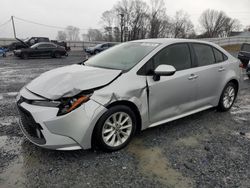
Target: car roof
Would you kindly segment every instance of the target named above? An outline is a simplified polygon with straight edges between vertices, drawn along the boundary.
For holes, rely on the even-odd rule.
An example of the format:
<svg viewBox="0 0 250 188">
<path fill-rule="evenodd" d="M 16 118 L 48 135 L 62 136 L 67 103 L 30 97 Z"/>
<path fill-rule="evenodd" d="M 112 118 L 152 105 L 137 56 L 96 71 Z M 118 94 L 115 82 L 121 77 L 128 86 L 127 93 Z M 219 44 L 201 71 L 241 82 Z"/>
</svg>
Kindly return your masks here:
<svg viewBox="0 0 250 188">
<path fill-rule="evenodd" d="M 180 43 L 184 42 L 183 43 L 187 42 L 200 43 L 202 43 L 212 45 L 214 45 L 214 43 L 209 42 L 201 40 L 190 39 L 186 39 L 172 38 L 154 38 L 150 39 L 146 39 L 131 41 L 132 42 L 147 42 L 154 43 L 167 44 Z"/>
<path fill-rule="evenodd" d="M 40 42 L 37 44 L 55 44 L 52 42 Z"/>
</svg>

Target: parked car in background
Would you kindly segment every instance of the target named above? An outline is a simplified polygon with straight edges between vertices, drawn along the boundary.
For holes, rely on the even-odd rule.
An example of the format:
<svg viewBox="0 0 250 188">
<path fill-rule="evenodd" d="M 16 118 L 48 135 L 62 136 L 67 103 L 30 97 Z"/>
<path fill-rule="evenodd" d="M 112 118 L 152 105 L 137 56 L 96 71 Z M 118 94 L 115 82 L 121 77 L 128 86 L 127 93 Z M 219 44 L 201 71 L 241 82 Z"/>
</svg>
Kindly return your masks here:
<svg viewBox="0 0 250 188">
<path fill-rule="evenodd" d="M 241 61 L 243 65 L 243 68 L 247 68 L 248 65 L 250 60 L 250 44 L 244 43 L 243 45 L 242 43 L 241 49 L 238 55 L 238 57 Z"/>
<path fill-rule="evenodd" d="M 221 111 L 228 111 L 232 106 L 238 93 L 240 76 L 239 60 L 235 58 L 223 49 L 215 44 L 196 40 L 174 39 L 148 39 L 123 43 L 99 54 L 82 63 L 59 68 L 44 73 L 25 86 L 17 97 L 17 104 L 21 117 L 20 126 L 23 132 L 30 141 L 39 146 L 50 149 L 63 150 L 88 149 L 95 145 L 106 151 L 114 151 L 124 148 L 130 141 L 136 132 L 172 121 L 216 106 Z"/>
<path fill-rule="evenodd" d="M 250 63 L 248 63 L 246 71 L 246 73 L 250 80 Z"/>
<path fill-rule="evenodd" d="M 25 48 L 17 50 L 14 50 L 14 55 L 23 59 L 26 59 L 32 57 L 50 57 L 59 58 L 62 56 L 66 56 L 68 55 L 64 47 L 60 46 L 50 42 L 41 42 L 34 45 L 29 48 Z"/>
<path fill-rule="evenodd" d="M 112 47 L 118 43 L 114 43 L 110 42 L 108 43 L 97 44 L 97 45 L 93 47 L 89 47 L 85 49 L 85 52 L 92 55 L 97 54 L 111 47 Z"/>
<path fill-rule="evenodd" d="M 37 43 L 42 42 L 50 42 L 49 38 L 45 37 L 33 37 L 23 40 L 17 38 L 15 39 L 19 41 L 18 42 L 14 42 L 9 45 L 8 48 L 8 49 L 12 51 L 13 50 L 15 50 L 23 48 L 28 48 Z"/>
<path fill-rule="evenodd" d="M 63 41 L 51 40 L 51 42 L 55 43 L 57 45 L 64 47 L 67 52 L 71 50 L 71 49 L 67 44 L 65 41 Z"/>
<path fill-rule="evenodd" d="M 6 57 L 6 55 L 7 49 L 2 47 L 0 47 L 0 56 L 5 57 Z"/>
</svg>

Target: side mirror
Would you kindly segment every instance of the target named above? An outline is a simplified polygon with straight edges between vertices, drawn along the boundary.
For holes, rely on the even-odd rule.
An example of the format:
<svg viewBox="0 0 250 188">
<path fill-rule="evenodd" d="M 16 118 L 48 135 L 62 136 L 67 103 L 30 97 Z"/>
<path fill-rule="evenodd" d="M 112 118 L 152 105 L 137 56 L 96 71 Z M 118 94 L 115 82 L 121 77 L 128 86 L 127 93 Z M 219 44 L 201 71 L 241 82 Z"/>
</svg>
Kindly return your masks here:
<svg viewBox="0 0 250 188">
<path fill-rule="evenodd" d="M 156 81 L 160 80 L 160 76 L 169 76 L 174 75 L 176 71 L 175 67 L 174 67 L 171 65 L 159 65 L 154 71 L 154 75 L 153 79 Z"/>
</svg>

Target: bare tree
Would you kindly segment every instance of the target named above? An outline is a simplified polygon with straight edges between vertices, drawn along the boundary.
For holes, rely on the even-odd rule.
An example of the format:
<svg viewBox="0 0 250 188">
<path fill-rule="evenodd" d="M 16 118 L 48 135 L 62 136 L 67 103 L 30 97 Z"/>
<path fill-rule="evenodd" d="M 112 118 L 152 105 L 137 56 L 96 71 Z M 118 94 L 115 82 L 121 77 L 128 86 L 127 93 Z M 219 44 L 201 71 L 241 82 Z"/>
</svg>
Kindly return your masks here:
<svg viewBox="0 0 250 188">
<path fill-rule="evenodd" d="M 194 33 L 194 26 L 191 21 L 188 14 L 182 11 L 177 11 L 172 21 L 172 28 L 171 26 L 172 32 L 172 36 L 175 38 L 187 38 L 192 34 Z"/>
<path fill-rule="evenodd" d="M 101 31 L 100 31 L 97 29 L 89 29 L 87 34 L 89 41 L 102 41 L 103 39 L 103 37 Z"/>
<path fill-rule="evenodd" d="M 140 39 L 148 37 L 165 37 L 168 32 L 169 28 L 169 19 L 165 13 L 165 5 L 163 0 L 151 0 L 151 6 L 149 7 L 147 3 L 142 0 L 121 0 L 116 4 L 115 4 L 112 10 L 104 12 L 101 19 L 103 23 L 106 36 L 105 38 L 110 38 L 111 32 L 111 26 L 112 28 L 112 35 L 114 40 L 117 41 L 118 33 L 120 36 L 120 41 L 124 41 L 131 40 Z"/>
<path fill-rule="evenodd" d="M 218 11 L 209 9 L 205 11 L 204 11 L 201 16 L 200 19 L 200 23 L 204 31 L 204 36 L 207 37 L 219 37 L 227 35 L 231 32 L 235 30 L 235 28 L 237 28 L 239 24 L 239 22 L 232 19 L 226 15 L 223 11 Z"/>
<path fill-rule="evenodd" d="M 130 18 L 128 21 L 127 25 L 128 35 L 128 40 L 134 40 L 138 39 L 145 38 L 147 33 L 148 27 L 147 29 L 148 21 L 148 13 L 147 13 L 149 8 L 147 4 L 144 2 L 140 0 L 133 0 L 131 3 L 131 7 Z"/>
<path fill-rule="evenodd" d="M 244 31 L 249 32 L 250 32 L 250 25 L 249 25 L 245 27 L 244 30 Z"/>
<path fill-rule="evenodd" d="M 129 32 L 128 29 L 129 22 L 131 18 L 131 14 L 133 6 L 132 3 L 133 0 L 122 0 L 115 4 L 113 8 L 114 14 L 116 17 L 116 18 L 115 22 L 117 27 L 119 28 L 121 37 L 121 41 L 127 40 L 124 35 L 125 31 L 125 28 L 127 28 L 127 32 L 126 35 Z"/>
<path fill-rule="evenodd" d="M 66 29 L 66 31 L 65 31 L 67 35 L 67 40 L 74 41 L 79 41 L 80 39 L 79 35 L 80 29 L 76 27 L 72 26 L 67 26 Z"/>
<path fill-rule="evenodd" d="M 58 31 L 56 39 L 60 41 L 65 41 L 67 39 L 67 35 L 65 31 Z"/>
<path fill-rule="evenodd" d="M 114 41 L 119 42 L 120 40 L 120 31 L 118 27 L 114 27 L 113 29 Z"/>
<path fill-rule="evenodd" d="M 149 15 L 150 16 L 149 20 L 150 19 L 149 25 L 150 25 L 149 37 L 152 38 L 156 38 L 160 35 L 160 31 L 163 29 L 160 27 L 164 26 L 161 24 L 164 23 L 164 20 L 167 20 L 166 10 L 164 1 L 162 0 L 151 0 L 150 3 L 151 3 L 150 5 L 151 11 Z"/>
<path fill-rule="evenodd" d="M 242 27 L 242 26 L 239 20 L 235 19 L 228 18 L 225 24 L 224 29 L 222 36 L 225 37 L 229 37 L 232 32 L 235 31 L 239 31 Z"/>
<path fill-rule="evenodd" d="M 101 19 L 104 26 L 105 35 L 104 38 L 108 41 L 113 41 L 113 32 L 112 34 L 115 18 L 115 14 L 113 10 L 111 10 L 103 12 Z"/>
</svg>

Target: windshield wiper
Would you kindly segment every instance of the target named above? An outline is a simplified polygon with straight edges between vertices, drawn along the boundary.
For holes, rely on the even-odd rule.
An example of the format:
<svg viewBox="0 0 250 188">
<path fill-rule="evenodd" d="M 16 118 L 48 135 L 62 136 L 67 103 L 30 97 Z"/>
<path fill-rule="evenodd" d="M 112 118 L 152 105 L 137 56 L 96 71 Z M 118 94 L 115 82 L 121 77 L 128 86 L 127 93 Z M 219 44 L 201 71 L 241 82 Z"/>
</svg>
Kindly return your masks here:
<svg viewBox="0 0 250 188">
<path fill-rule="evenodd" d="M 85 59 L 81 62 L 77 63 L 77 64 L 81 65 L 85 65 L 85 62 L 89 59 Z"/>
</svg>

